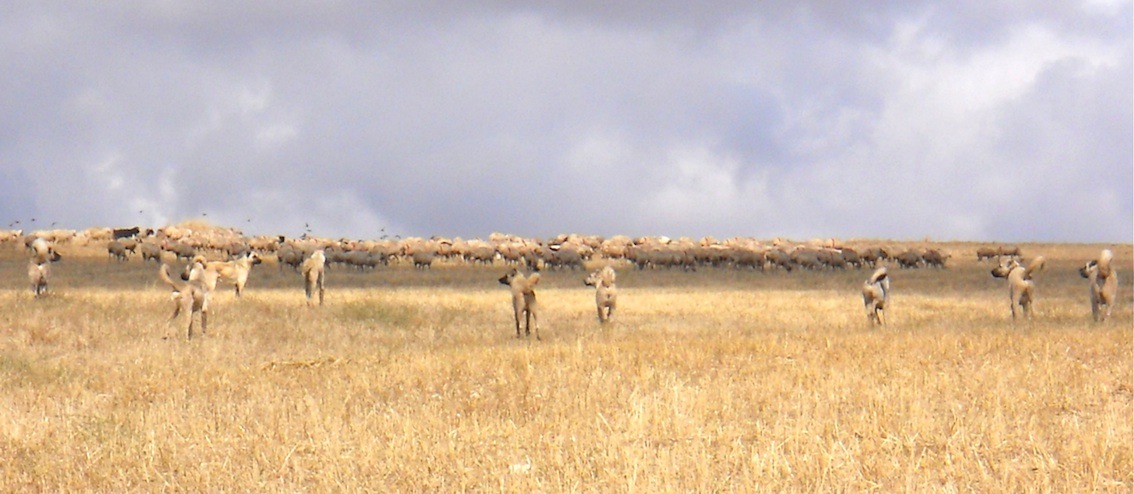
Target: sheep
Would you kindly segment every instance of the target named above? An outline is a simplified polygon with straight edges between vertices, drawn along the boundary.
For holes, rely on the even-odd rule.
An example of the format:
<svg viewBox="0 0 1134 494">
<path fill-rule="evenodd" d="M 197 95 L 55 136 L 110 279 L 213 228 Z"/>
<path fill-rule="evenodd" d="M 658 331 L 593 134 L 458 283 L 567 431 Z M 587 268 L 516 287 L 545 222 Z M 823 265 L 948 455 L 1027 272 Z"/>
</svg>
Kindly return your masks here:
<svg viewBox="0 0 1134 494">
<path fill-rule="evenodd" d="M 124 261 L 128 260 L 128 251 L 122 241 L 118 240 L 112 240 L 107 243 L 107 249 L 109 258 L 113 260 Z"/>
<path fill-rule="evenodd" d="M 297 270 L 304 261 L 305 257 L 303 251 L 289 244 L 284 244 L 277 249 L 276 254 L 278 261 L 278 265 L 281 272 L 284 266 L 289 266 Z"/>
<path fill-rule="evenodd" d="M 415 268 L 421 270 L 430 269 L 435 259 L 435 255 L 433 251 L 427 250 L 417 250 L 412 253 L 411 257 Z"/>
<path fill-rule="evenodd" d="M 345 264 L 356 269 L 361 270 L 375 267 L 378 262 L 376 257 L 372 264 L 370 251 L 364 250 L 349 250 L 344 253 L 341 258 Z"/>
<path fill-rule="evenodd" d="M 748 248 L 732 249 L 728 256 L 731 260 L 731 264 L 736 268 L 746 268 L 762 270 L 765 264 L 765 257 L 763 253 Z"/>
<path fill-rule="evenodd" d="M 141 257 L 143 261 L 153 260 L 160 263 L 162 251 L 160 245 L 152 241 L 142 241 L 139 247 L 141 253 Z"/>
<path fill-rule="evenodd" d="M 793 270 L 794 266 L 791 256 L 778 247 L 765 252 L 766 265 L 773 267 L 779 267 L 789 272 Z"/>
<path fill-rule="evenodd" d="M 285 240 L 284 236 L 273 237 L 265 236 L 257 236 L 250 239 L 248 243 L 251 248 L 261 253 L 275 252 L 278 248 Z"/>
<path fill-rule="evenodd" d="M 894 257 L 894 259 L 901 268 L 918 268 L 925 262 L 922 254 L 912 250 L 908 250 Z"/>
<path fill-rule="evenodd" d="M 981 247 L 976 250 L 976 256 L 978 262 L 986 260 L 990 260 L 996 257 L 1000 254 L 999 250 L 991 247 Z"/>
<path fill-rule="evenodd" d="M 550 269 L 558 269 L 569 268 L 573 271 L 579 268 L 585 269 L 584 261 L 578 251 L 569 247 L 563 247 L 561 248 L 547 251 L 543 260 L 546 266 Z"/>
<path fill-rule="evenodd" d="M 196 249 L 191 245 L 183 241 L 174 241 L 172 242 L 164 241 L 162 246 L 164 250 L 171 252 L 179 259 L 192 260 L 197 254 Z"/>
<path fill-rule="evenodd" d="M 935 249 L 926 249 L 922 256 L 924 262 L 927 267 L 932 266 L 938 267 L 942 269 L 946 268 L 945 263 L 951 256 L 951 254 L 945 253 Z"/>
<path fill-rule="evenodd" d="M 863 264 L 863 260 L 859 253 L 853 249 L 849 248 L 843 248 L 841 251 L 844 263 L 848 266 L 856 268 L 861 268 Z"/>
<path fill-rule="evenodd" d="M 496 251 L 490 245 L 473 245 L 466 256 L 466 260 L 472 262 L 480 264 L 489 265 L 493 263 L 496 256 Z"/>
<path fill-rule="evenodd" d="M 861 290 L 868 320 L 873 324 L 881 325 L 885 325 L 884 311 L 888 300 L 890 289 L 890 280 L 886 267 L 882 266 L 877 268 L 870 277 L 864 283 Z"/>
<path fill-rule="evenodd" d="M 847 264 L 843 256 L 841 251 L 833 249 L 824 248 L 816 252 L 816 256 L 821 264 L 834 270 L 838 269 L 845 270 L 847 269 Z"/>
<path fill-rule="evenodd" d="M 1017 306 L 1021 307 L 1023 317 L 1031 317 L 1031 305 L 1033 301 L 1034 283 L 1032 279 L 1035 274 L 1042 270 L 1045 264 L 1044 256 L 1038 256 L 1025 266 L 1014 258 L 1002 259 L 997 267 L 990 271 L 993 277 L 1008 279 L 1011 313 L 1014 320 L 1017 316 Z"/>
<path fill-rule="evenodd" d="M 15 242 L 19 240 L 23 235 L 23 230 L 0 230 L 0 243 Z"/>
<path fill-rule="evenodd" d="M 596 305 L 598 317 L 600 323 L 606 323 L 612 318 L 617 302 L 617 289 L 615 285 L 616 273 L 614 269 L 610 266 L 606 266 L 593 272 L 584 280 L 584 285 L 595 287 L 596 291 Z"/>
<path fill-rule="evenodd" d="M 1108 248 L 1100 253 L 1098 259 L 1090 261 L 1079 270 L 1080 275 L 1090 281 L 1090 300 L 1093 319 L 1097 322 L 1103 322 L 1110 317 L 1114 305 L 1117 300 L 1118 278 L 1117 270 L 1112 267 L 1113 254 Z"/>
<path fill-rule="evenodd" d="M 731 248 L 720 245 L 697 245 L 689 250 L 694 262 L 698 266 L 706 266 L 719 267 L 727 263 L 736 266 L 736 262 L 739 258 L 743 258 L 743 263 L 750 267 L 762 267 L 763 262 L 763 258 L 762 254 L 748 248 Z M 754 254 L 760 258 L 755 260 L 751 254 Z M 703 243 L 707 239 L 702 239 Z"/>
<path fill-rule="evenodd" d="M 231 241 L 223 246 L 221 250 L 228 254 L 230 259 L 236 259 L 247 255 L 253 251 L 253 250 L 249 244 L 242 241 Z"/>
<path fill-rule="evenodd" d="M 890 259 L 890 253 L 883 247 L 872 247 L 863 250 L 860 254 L 863 264 L 868 263 L 873 266 L 877 265 L 878 262 Z"/>
<path fill-rule="evenodd" d="M 790 254 L 792 262 L 797 266 L 811 270 L 816 270 L 821 268 L 822 264 L 819 258 L 819 253 L 816 251 L 808 249 L 797 249 Z"/>
</svg>

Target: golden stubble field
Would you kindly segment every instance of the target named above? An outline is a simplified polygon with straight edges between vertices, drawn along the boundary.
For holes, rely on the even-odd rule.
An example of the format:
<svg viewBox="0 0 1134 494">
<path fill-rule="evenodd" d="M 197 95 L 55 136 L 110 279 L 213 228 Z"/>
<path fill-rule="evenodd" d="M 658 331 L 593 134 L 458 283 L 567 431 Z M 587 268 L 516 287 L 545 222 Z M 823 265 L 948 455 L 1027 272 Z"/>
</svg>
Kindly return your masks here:
<svg viewBox="0 0 1134 494">
<path fill-rule="evenodd" d="M 1007 287 L 973 259 L 974 244 L 942 244 L 954 254 L 949 270 L 894 270 L 889 326 L 878 330 L 867 325 L 858 289 L 869 272 L 827 273 L 742 272 L 710 269 L 693 273 L 637 271 L 619 265 L 620 300 L 614 323 L 600 327 L 583 272 L 546 272 L 539 291 L 543 341 L 515 339 L 508 290 L 495 281 L 507 268 L 441 266 L 424 273 L 400 265 L 362 274 L 337 268 L 329 273 L 327 306 L 305 308 L 300 276 L 269 262 L 255 268 L 243 300 L 226 291 L 214 295 L 208 335 L 192 340 L 162 340 L 171 306 L 154 264 L 108 262 L 102 249 L 62 246 L 49 297 L 34 301 L 26 284 L 24 253 L 9 244 L 0 249 L 0 484 L 9 492 L 75 491 L 682 492 L 952 491 L 1130 492 L 1134 485 L 1134 351 L 1131 304 L 1132 246 L 1115 246 L 1123 283 L 1113 321 L 1092 323 L 1085 281 L 1074 271 L 1102 245 L 1022 245 L 1026 256 L 1044 254 L 1049 266 L 1039 277 L 1035 319 L 1013 324 L 1008 317 Z"/>
</svg>

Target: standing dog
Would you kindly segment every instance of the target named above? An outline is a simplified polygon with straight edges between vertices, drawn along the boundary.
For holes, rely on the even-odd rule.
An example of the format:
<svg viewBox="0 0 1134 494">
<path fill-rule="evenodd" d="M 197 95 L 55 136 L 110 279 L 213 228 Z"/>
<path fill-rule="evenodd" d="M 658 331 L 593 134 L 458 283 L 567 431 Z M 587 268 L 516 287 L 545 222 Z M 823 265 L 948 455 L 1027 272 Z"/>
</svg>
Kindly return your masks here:
<svg viewBox="0 0 1134 494">
<path fill-rule="evenodd" d="M 1010 306 L 1013 319 L 1017 317 L 1017 306 L 1021 307 L 1023 317 L 1030 317 L 1033 299 L 1034 285 L 1033 276 L 1044 267 L 1045 263 L 1043 256 L 1038 256 L 1025 266 L 1014 258 L 1002 259 L 997 267 L 991 270 L 992 276 L 999 278 L 1006 278 L 1009 284 Z"/>
<path fill-rule="evenodd" d="M 887 268 L 883 266 L 876 269 L 869 279 L 865 281 L 861 289 L 865 308 L 868 319 L 872 324 L 885 325 L 884 311 L 887 305 L 890 288 L 890 278 L 888 277 Z"/>
<path fill-rule="evenodd" d="M 584 281 L 585 285 L 595 287 L 596 291 L 596 304 L 599 322 L 604 324 L 610 320 L 616 307 L 617 297 L 617 289 L 615 285 L 616 273 L 612 267 L 607 266 L 599 270 L 592 272 Z"/>
<path fill-rule="evenodd" d="M 1114 304 L 1117 300 L 1118 278 L 1117 270 L 1112 267 L 1113 253 L 1107 248 L 1101 252 L 1098 260 L 1092 260 L 1079 270 L 1081 276 L 1090 281 L 1090 298 L 1092 314 L 1095 321 L 1102 322 L 1109 318 Z"/>
<path fill-rule="evenodd" d="M 318 290 L 319 305 L 322 306 L 324 301 L 324 293 L 325 269 L 326 259 L 324 251 L 320 249 L 313 252 L 309 258 L 303 261 L 301 268 L 305 281 L 305 291 L 307 303 L 310 307 L 314 290 Z"/>
<path fill-rule="evenodd" d="M 174 311 L 170 318 L 170 322 L 174 321 L 183 311 L 187 314 L 187 338 L 191 339 L 193 335 L 193 320 L 195 314 L 200 314 L 202 335 L 207 332 L 207 322 L 209 289 L 204 279 L 207 273 L 205 266 L 199 262 L 192 262 L 190 268 L 188 280 L 176 280 L 170 277 L 170 267 L 163 263 L 159 271 L 159 276 L 172 290 L 172 299 L 174 303 Z"/>
<path fill-rule="evenodd" d="M 538 307 L 534 288 L 540 280 L 540 275 L 537 271 L 526 277 L 515 268 L 514 268 L 498 280 L 501 284 L 509 286 L 511 290 L 517 339 L 521 337 L 521 318 L 525 318 L 525 331 L 528 336 L 532 334 L 531 330 L 534 322 L 536 339 L 540 340 L 538 321 Z"/>
<path fill-rule="evenodd" d="M 43 238 L 37 238 L 29 245 L 32 252 L 32 257 L 29 262 L 28 269 L 28 275 L 31 288 L 35 297 L 46 295 L 49 278 L 51 269 L 49 264 L 61 260 L 62 256 L 54 250 L 54 246 Z"/>
<path fill-rule="evenodd" d="M 240 297 L 247 282 L 252 267 L 263 262 L 256 252 L 248 252 L 230 261 L 208 261 L 202 256 L 198 255 L 194 257 L 193 263 L 187 266 L 181 278 L 186 279 L 186 275 L 195 263 L 201 263 L 210 274 L 203 278 L 208 284 L 210 292 L 215 290 L 218 281 L 234 284 L 236 296 Z"/>
</svg>

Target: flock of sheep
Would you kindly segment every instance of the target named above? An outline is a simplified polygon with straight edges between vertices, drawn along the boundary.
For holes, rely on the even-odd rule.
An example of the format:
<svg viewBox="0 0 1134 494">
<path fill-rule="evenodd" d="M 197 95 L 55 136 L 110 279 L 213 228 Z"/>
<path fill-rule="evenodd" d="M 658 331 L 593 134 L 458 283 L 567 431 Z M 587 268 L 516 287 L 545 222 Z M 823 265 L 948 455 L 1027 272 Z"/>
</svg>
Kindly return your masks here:
<svg viewBox="0 0 1134 494">
<path fill-rule="evenodd" d="M 599 322 L 609 322 L 617 303 L 616 272 L 610 264 L 620 261 L 635 269 L 670 269 L 695 270 L 708 267 L 765 270 L 842 270 L 869 267 L 875 268 L 861 288 L 868 321 L 882 326 L 890 292 L 890 274 L 883 261 L 904 269 L 931 267 L 944 268 L 950 255 L 935 249 L 906 249 L 896 253 L 883 245 L 854 249 L 832 240 L 794 243 L 777 240 L 767 243 L 740 237 L 719 241 L 708 236 L 697 241 L 688 238 L 642 237 L 638 238 L 562 235 L 546 241 L 493 233 L 488 239 L 406 238 L 363 241 L 260 236 L 249 238 L 234 229 L 169 227 L 156 230 L 94 228 L 82 231 L 60 230 L 34 232 L 0 231 L 0 243 L 21 241 L 31 255 L 27 273 L 35 296 L 46 294 L 51 263 L 61 259 L 54 244 L 105 245 L 109 259 L 125 261 L 134 256 L 160 264 L 159 278 L 171 288 L 176 307 L 172 319 L 188 312 L 187 334 L 192 337 L 193 315 L 200 314 L 202 332 L 207 329 L 208 296 L 221 283 L 233 286 L 237 296 L 241 295 L 252 269 L 264 256 L 275 255 L 281 270 L 287 265 L 303 273 L 308 304 L 323 303 L 325 272 L 330 265 L 365 270 L 397 262 L 411 263 L 418 269 L 428 269 L 439 260 L 491 265 L 500 261 L 513 267 L 500 281 L 512 290 L 517 336 L 521 336 L 521 318 L 539 337 L 535 289 L 542 270 L 585 269 L 585 261 L 602 258 L 608 265 L 589 274 L 584 281 L 596 289 L 596 306 Z M 1029 316 L 1035 276 L 1045 265 L 1042 255 L 1024 264 L 1016 247 L 1002 247 L 978 249 L 977 260 L 999 260 L 991 275 L 1008 281 L 1012 317 L 1017 317 L 1017 308 Z M 1111 251 L 1105 250 L 1079 270 L 1082 277 L 1090 281 L 1090 299 L 1095 320 L 1104 320 L 1110 315 L 1117 296 L 1118 278 Z M 175 277 L 168 264 L 181 260 L 188 262 L 184 270 Z M 206 255 L 227 257 L 227 261 L 208 260 Z M 533 272 L 525 276 L 520 269 Z"/>
</svg>

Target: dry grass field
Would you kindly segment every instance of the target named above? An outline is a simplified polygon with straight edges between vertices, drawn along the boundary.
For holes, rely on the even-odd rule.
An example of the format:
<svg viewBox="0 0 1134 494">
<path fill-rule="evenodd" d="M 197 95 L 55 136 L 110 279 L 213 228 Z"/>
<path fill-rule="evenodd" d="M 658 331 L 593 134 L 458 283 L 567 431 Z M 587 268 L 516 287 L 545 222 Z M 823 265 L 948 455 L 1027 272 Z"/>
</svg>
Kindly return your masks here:
<svg viewBox="0 0 1134 494">
<path fill-rule="evenodd" d="M 6 492 L 255 491 L 500 492 L 1130 492 L 1134 487 L 1134 318 L 1132 312 L 1133 246 L 1114 246 L 1122 282 L 1115 317 L 1104 325 L 1091 322 L 1086 283 L 1075 270 L 1102 245 L 1022 245 L 1026 255 L 1044 254 L 1049 264 L 1039 276 L 1035 319 L 1011 322 L 1005 281 L 990 277 L 991 264 L 975 262 L 975 244 L 950 243 L 950 269 L 892 270 L 893 295 L 885 329 L 868 326 L 858 290 L 869 272 L 640 271 L 619 265 L 620 301 L 613 323 L 600 327 L 583 272 L 547 272 L 539 288 L 542 341 L 514 338 L 508 289 L 495 281 L 506 268 L 441 265 L 424 272 L 400 265 L 363 273 L 338 268 L 328 273 L 327 306 L 306 308 L 300 276 L 269 261 L 254 269 L 243 300 L 228 290 L 214 294 L 207 336 L 163 340 L 172 306 L 155 264 L 109 262 L 103 249 L 62 246 L 48 297 L 34 300 L 25 280 L 26 255 L 9 244 L 0 249 L 0 484 Z"/>
</svg>

